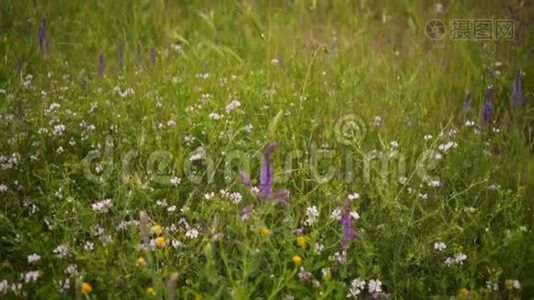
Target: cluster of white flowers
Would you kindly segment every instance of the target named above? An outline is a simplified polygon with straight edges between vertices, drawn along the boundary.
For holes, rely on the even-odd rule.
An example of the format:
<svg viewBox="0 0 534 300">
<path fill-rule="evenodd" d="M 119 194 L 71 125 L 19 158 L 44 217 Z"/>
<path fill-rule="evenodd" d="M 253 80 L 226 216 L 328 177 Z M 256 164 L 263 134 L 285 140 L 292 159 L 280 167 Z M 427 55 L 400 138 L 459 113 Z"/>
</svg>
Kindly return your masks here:
<svg viewBox="0 0 534 300">
<path fill-rule="evenodd" d="M 304 221 L 305 225 L 310 226 L 315 223 L 320 214 L 316 206 L 315 205 L 308 207 L 306 209 L 306 214 L 307 218 L 305 222 Z"/>
<path fill-rule="evenodd" d="M 347 295 L 347 298 L 358 298 L 358 297 L 362 292 L 365 288 L 366 283 L 365 281 L 360 279 L 361 278 L 357 278 L 353 280 L 352 279 L 351 285 L 349 289 L 349 291 Z"/>
<path fill-rule="evenodd" d="M 222 118 L 222 115 L 219 114 L 215 112 L 213 112 L 209 114 L 208 117 L 213 120 L 218 120 Z"/>
<path fill-rule="evenodd" d="M 238 204 L 242 201 L 242 195 L 238 192 L 230 192 L 226 190 L 222 189 L 220 192 L 221 196 L 230 200 L 235 204 L 237 205 Z M 211 195 L 209 196 L 214 196 L 212 195 Z M 206 199 L 208 199 L 207 197 Z M 206 198 L 206 195 L 205 196 Z"/>
<path fill-rule="evenodd" d="M 56 256 L 56 257 L 60 258 L 64 258 L 68 256 L 69 255 L 69 251 L 66 245 L 60 244 L 62 245 L 58 245 L 53 251 L 53 252 Z"/>
<path fill-rule="evenodd" d="M 455 148 L 459 145 L 455 142 L 450 141 L 450 142 L 440 144 L 438 147 L 438 149 L 444 153 L 448 152 L 450 149 Z"/>
<path fill-rule="evenodd" d="M 3 170 L 11 169 L 17 166 L 20 160 L 20 155 L 18 152 L 14 152 L 9 156 L 0 155 L 0 168 Z"/>
<path fill-rule="evenodd" d="M 348 199 L 352 201 L 355 200 L 359 199 L 360 197 L 359 193 L 352 193 L 348 195 Z"/>
<path fill-rule="evenodd" d="M 435 250 L 440 251 L 440 252 L 444 251 L 447 247 L 445 243 L 440 241 L 441 242 L 435 242 L 433 246 Z"/>
<path fill-rule="evenodd" d="M 105 199 L 103 200 L 102 200 L 92 204 L 92 210 L 98 212 L 103 213 L 107 213 L 113 205 L 111 199 Z"/>
<path fill-rule="evenodd" d="M 176 187 L 177 186 L 181 183 L 181 178 L 177 177 L 178 176 L 174 176 L 170 178 L 170 183 L 174 186 Z"/>
<path fill-rule="evenodd" d="M 342 212 L 340 208 L 338 207 L 336 208 L 331 212 L 330 217 L 333 219 L 338 221 L 341 220 L 342 216 Z"/>
<path fill-rule="evenodd" d="M 33 263 L 39 261 L 41 258 L 41 256 L 35 253 L 32 254 L 27 257 L 27 259 L 29 263 Z"/>
<path fill-rule="evenodd" d="M 192 239 L 196 239 L 199 235 L 199 231 L 195 228 L 190 228 L 186 231 L 185 235 L 187 238 Z"/>
<path fill-rule="evenodd" d="M 130 88 L 127 88 L 123 91 L 119 86 L 115 86 L 114 88 L 114 92 L 120 96 L 122 98 L 124 98 L 130 95 L 134 95 L 135 93 L 134 89 Z"/>
<path fill-rule="evenodd" d="M 467 255 L 461 252 L 456 254 L 455 253 L 454 257 L 447 257 L 445 261 L 446 266 L 450 266 L 454 264 L 462 265 L 465 260 L 467 259 Z"/>
<path fill-rule="evenodd" d="M 229 113 L 234 110 L 240 107 L 241 105 L 240 101 L 236 99 L 235 99 L 230 102 L 230 103 L 226 105 L 225 109 L 227 113 Z"/>
</svg>

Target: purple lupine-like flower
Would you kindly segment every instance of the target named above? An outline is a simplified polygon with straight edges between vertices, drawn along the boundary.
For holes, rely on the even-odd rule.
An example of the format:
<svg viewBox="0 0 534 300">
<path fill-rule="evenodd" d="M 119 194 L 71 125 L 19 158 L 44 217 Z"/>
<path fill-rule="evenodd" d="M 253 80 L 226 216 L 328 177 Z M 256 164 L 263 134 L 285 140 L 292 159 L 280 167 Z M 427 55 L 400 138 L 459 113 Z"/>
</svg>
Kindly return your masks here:
<svg viewBox="0 0 534 300">
<path fill-rule="evenodd" d="M 43 52 L 47 49 L 45 49 L 46 45 L 46 19 L 43 19 L 40 23 L 39 27 L 38 38 L 39 46 L 41 51 Z"/>
<path fill-rule="evenodd" d="M 465 97 L 463 103 L 463 109 L 464 111 L 468 111 L 470 109 L 471 103 L 471 97 L 472 97 L 470 92 L 468 92 Z"/>
<path fill-rule="evenodd" d="M 105 58 L 103 52 L 100 52 L 98 57 L 99 63 L 99 67 L 98 71 L 99 75 L 103 75 L 105 70 Z"/>
<path fill-rule="evenodd" d="M 343 233 L 342 241 L 341 242 L 343 249 L 347 249 L 350 244 L 350 243 L 354 238 L 356 235 L 356 230 L 353 228 L 352 223 L 352 217 L 350 213 L 350 202 L 348 199 L 345 201 L 345 205 L 343 213 L 340 222 L 342 227 Z"/>
<path fill-rule="evenodd" d="M 277 146 L 277 142 L 273 142 L 266 147 L 263 152 L 263 156 L 262 161 L 259 178 L 259 183 L 258 188 L 259 190 L 258 197 L 263 200 L 267 200 L 276 199 L 281 205 L 287 206 L 289 198 L 289 191 L 286 189 L 279 190 L 273 193 L 273 172 L 272 165 L 270 161 L 270 156 Z M 240 170 L 239 175 L 243 184 L 250 187 L 251 183 L 250 176 L 244 171 Z"/>
<path fill-rule="evenodd" d="M 272 165 L 270 161 L 270 156 L 274 150 L 277 146 L 277 143 L 273 142 L 267 146 L 264 150 L 263 154 L 263 158 L 260 172 L 259 183 L 259 194 L 260 199 L 269 199 L 272 193 L 273 177 Z"/>
<path fill-rule="evenodd" d="M 491 114 L 493 98 L 494 90 L 493 85 L 490 85 L 487 89 L 486 93 L 482 110 L 482 122 L 484 125 L 488 124 L 491 118 Z"/>
<path fill-rule="evenodd" d="M 524 97 L 522 92 L 521 75 L 521 71 L 517 69 L 514 76 L 514 80 L 512 84 L 512 97 L 514 106 L 521 106 L 524 102 Z"/>
</svg>

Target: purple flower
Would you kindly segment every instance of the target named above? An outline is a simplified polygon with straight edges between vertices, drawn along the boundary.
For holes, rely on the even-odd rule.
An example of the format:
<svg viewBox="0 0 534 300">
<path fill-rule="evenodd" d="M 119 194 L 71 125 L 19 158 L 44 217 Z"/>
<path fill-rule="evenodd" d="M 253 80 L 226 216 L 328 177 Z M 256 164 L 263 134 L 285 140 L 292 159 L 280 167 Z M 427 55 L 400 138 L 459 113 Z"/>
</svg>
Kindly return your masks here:
<svg viewBox="0 0 534 300">
<path fill-rule="evenodd" d="M 299 270 L 298 276 L 301 281 L 308 281 L 312 278 L 312 274 L 308 271 L 301 267 L 300 272 Z"/>
<path fill-rule="evenodd" d="M 271 195 L 273 182 L 273 177 L 272 166 L 270 160 L 270 156 L 274 150 L 277 146 L 277 143 L 273 142 L 264 149 L 259 181 L 259 195 L 260 199 L 269 199 Z"/>
<path fill-rule="evenodd" d="M 346 199 L 345 204 L 344 211 L 342 215 L 342 217 L 340 221 L 342 227 L 343 233 L 342 241 L 341 242 L 343 249 L 347 249 L 350 244 L 350 243 L 354 238 L 356 235 L 356 230 L 353 228 L 352 223 L 352 217 L 350 213 L 350 201 Z"/>
<path fill-rule="evenodd" d="M 524 102 L 524 97 L 522 91 L 521 78 L 521 74 L 520 70 L 516 70 L 514 77 L 514 80 L 512 84 L 512 97 L 514 106 L 521 106 Z"/>
<path fill-rule="evenodd" d="M 266 147 L 263 152 L 263 156 L 262 161 L 259 178 L 259 190 L 258 197 L 263 200 L 275 199 L 284 206 L 288 206 L 289 195 L 289 191 L 285 189 L 279 190 L 273 193 L 272 191 L 273 187 L 273 172 L 272 165 L 270 161 L 270 156 L 277 146 L 277 142 L 273 142 Z M 239 173 L 242 183 L 248 186 L 251 186 L 250 176 L 245 172 L 240 169 Z"/>
<path fill-rule="evenodd" d="M 45 51 L 46 43 L 46 19 L 44 19 L 40 22 L 39 26 L 38 39 L 40 49 L 43 53 Z"/>
<path fill-rule="evenodd" d="M 483 106 L 482 111 L 482 124 L 486 125 L 487 124 L 489 123 L 491 116 L 492 105 L 493 99 L 494 90 L 493 85 L 490 85 L 487 89 Z"/>
</svg>

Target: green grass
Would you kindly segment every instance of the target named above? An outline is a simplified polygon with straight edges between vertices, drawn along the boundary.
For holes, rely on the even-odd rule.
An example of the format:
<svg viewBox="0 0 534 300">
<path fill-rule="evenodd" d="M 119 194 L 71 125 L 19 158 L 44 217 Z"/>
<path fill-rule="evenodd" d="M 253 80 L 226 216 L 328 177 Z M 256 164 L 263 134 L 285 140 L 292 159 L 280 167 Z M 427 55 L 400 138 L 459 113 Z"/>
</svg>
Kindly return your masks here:
<svg viewBox="0 0 534 300">
<path fill-rule="evenodd" d="M 169 296 L 168 277 L 177 271 L 176 297 L 180 299 L 345 299 L 354 279 L 381 281 L 383 294 L 371 294 L 367 284 L 359 298 L 388 296 L 394 299 L 447 299 L 452 296 L 475 299 L 534 298 L 534 246 L 533 224 L 534 167 L 533 44 L 532 18 L 534 7 L 526 1 L 490 1 L 485 7 L 474 1 L 443 3 L 444 12 L 437 15 L 434 2 L 406 1 L 138 1 L 5 1 L 0 6 L 0 139 L 2 200 L 0 216 L 0 296 L 8 298 L 57 299 L 70 298 L 155 299 Z M 447 37 L 434 43 L 423 34 L 429 19 L 509 19 L 508 4 L 520 22 L 521 45 L 506 40 L 456 41 Z M 288 207 L 260 200 L 239 181 L 238 169 L 248 170 L 256 185 L 262 148 L 275 140 L 279 145 L 273 156 L 276 189 L 287 188 L 291 194 Z M 342 261 L 342 225 L 329 215 L 343 205 L 351 192 L 361 195 L 349 205 L 361 217 L 353 222 L 360 236 L 351 242 Z M 142 210 L 148 214 L 150 227 L 160 224 L 162 233 L 149 233 L 152 243 L 166 241 L 166 246 L 142 249 L 144 225 L 138 223 Z M 516 69 L 522 70 L 524 106 L 512 106 L 511 86 Z M 495 93 L 490 124 L 483 124 L 480 118 L 487 86 L 494 85 Z M 40 51 L 38 35 L 40 21 L 46 19 L 45 47 Z M 95 211 L 91 205 L 108 198 L 113 206 L 106 212 Z M 315 222 L 307 226 L 307 209 L 314 205 L 320 213 Z M 218 191 L 238 192 L 243 197 L 238 204 Z M 461 263 L 446 264 L 446 259 L 462 253 L 468 257 Z M 68 248 L 68 256 L 60 259 L 53 251 L 61 244 Z M 28 271 L 39 271 L 39 279 L 24 281 Z M 225 107 L 237 98 L 241 106 L 228 112 Z M 454 141 L 458 146 L 442 152 L 439 146 Z M 250 204 L 255 208 L 245 220 L 241 211 Z M 58 282 L 69 279 L 70 287 L 60 291 Z M 472 93 L 470 106 L 463 108 L 465 94 Z M 307 281 L 298 277 L 303 269 L 312 275 Z M 447 244 L 443 252 L 433 248 L 438 241 Z M 89 283 L 93 291 L 82 293 L 82 282 Z M 300 267 L 291 260 L 297 254 L 303 259 Z M 36 262 L 27 261 L 34 252 L 42 258 Z M 297 236 L 304 236 L 306 246 L 297 245 Z M 438 188 L 430 185 L 429 179 L 441 181 Z M 497 292 L 487 287 L 488 281 L 498 286 Z M 209 116 L 213 112 L 223 116 L 218 121 Z M 192 227 L 198 231 L 198 237 L 190 238 Z M 170 184 L 174 177 L 182 179 L 178 185 Z M 514 288 L 511 280 L 517 280 L 522 287 Z"/>
</svg>

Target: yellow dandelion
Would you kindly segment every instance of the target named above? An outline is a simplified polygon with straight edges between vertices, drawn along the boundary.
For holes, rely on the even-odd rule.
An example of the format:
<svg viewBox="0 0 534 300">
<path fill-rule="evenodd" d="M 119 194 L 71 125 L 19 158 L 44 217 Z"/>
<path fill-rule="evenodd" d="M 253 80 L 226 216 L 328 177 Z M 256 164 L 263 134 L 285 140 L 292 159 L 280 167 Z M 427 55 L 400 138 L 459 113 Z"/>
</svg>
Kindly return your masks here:
<svg viewBox="0 0 534 300">
<path fill-rule="evenodd" d="M 137 265 L 140 266 L 144 266 L 146 265 L 146 261 L 144 257 L 143 256 L 139 256 L 141 257 L 138 257 L 137 261 Z"/>
<path fill-rule="evenodd" d="M 159 247 L 165 247 L 166 245 L 166 239 L 164 237 L 160 236 L 160 237 L 155 238 L 155 245 Z"/>
<path fill-rule="evenodd" d="M 84 282 L 81 285 L 81 289 L 82 293 L 83 293 L 87 294 L 92 292 L 93 289 L 90 283 Z"/>
<path fill-rule="evenodd" d="M 161 225 L 158 224 L 154 225 L 151 229 L 151 231 L 157 235 L 160 235 L 163 231 L 163 227 Z"/>
<path fill-rule="evenodd" d="M 295 255 L 292 257 L 292 261 L 296 266 L 297 264 L 297 266 L 302 264 L 302 260 L 301 256 L 297 255 Z"/>
<path fill-rule="evenodd" d="M 271 231 L 267 228 L 265 227 L 260 230 L 260 234 L 262 237 L 266 237 L 270 235 Z"/>
<path fill-rule="evenodd" d="M 155 289 L 152 287 L 148 287 L 146 290 L 147 294 L 154 295 L 155 295 Z"/>
<path fill-rule="evenodd" d="M 296 240 L 297 245 L 300 247 L 305 247 L 307 243 L 307 241 L 305 237 L 303 236 L 298 236 Z"/>
</svg>

